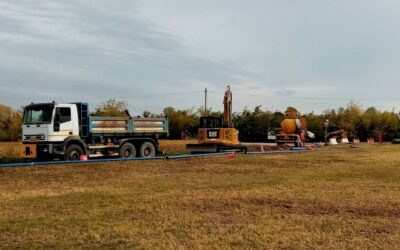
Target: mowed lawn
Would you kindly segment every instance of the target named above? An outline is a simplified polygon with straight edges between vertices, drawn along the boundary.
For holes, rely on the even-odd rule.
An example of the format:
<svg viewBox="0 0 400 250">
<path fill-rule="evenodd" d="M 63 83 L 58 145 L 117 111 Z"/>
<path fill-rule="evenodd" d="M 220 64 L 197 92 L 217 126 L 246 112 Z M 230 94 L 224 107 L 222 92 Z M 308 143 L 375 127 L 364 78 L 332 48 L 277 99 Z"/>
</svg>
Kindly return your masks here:
<svg viewBox="0 0 400 250">
<path fill-rule="evenodd" d="M 165 160 L 111 163 L 86 163 L 78 165 L 62 165 L 0 169 L 0 248 L 41 248 L 45 247 L 64 248 L 187 248 L 287 248 L 292 249 L 317 248 L 400 249 L 400 145 L 363 145 L 355 150 L 342 146 L 329 150 L 287 155 L 240 155 L 233 159 L 225 156 L 169 161 Z"/>
</svg>

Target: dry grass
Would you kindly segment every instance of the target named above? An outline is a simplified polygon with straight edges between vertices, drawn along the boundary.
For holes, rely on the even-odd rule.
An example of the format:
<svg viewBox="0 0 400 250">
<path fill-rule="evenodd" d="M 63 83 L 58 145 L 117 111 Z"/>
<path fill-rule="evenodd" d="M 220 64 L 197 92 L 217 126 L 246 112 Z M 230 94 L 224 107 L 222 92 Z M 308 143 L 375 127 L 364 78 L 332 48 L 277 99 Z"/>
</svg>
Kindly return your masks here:
<svg viewBox="0 0 400 250">
<path fill-rule="evenodd" d="M 3 157 L 19 157 L 20 149 L 20 145 L 22 145 L 18 142 L 0 142 L 0 158 Z"/>
<path fill-rule="evenodd" d="M 197 140 L 160 140 L 160 144 L 159 147 L 161 151 L 164 151 L 168 153 L 168 154 L 181 153 L 186 153 L 186 144 L 195 143 L 197 143 Z"/>
<path fill-rule="evenodd" d="M 400 249 L 400 147 L 396 145 L 371 146 L 363 145 L 359 150 L 340 147 L 336 150 L 292 155 L 257 156 L 241 155 L 235 158 L 217 157 L 170 161 L 165 160 L 142 162 L 109 163 L 0 169 L 0 248 L 101 248 L 238 248 L 355 249 Z"/>
</svg>

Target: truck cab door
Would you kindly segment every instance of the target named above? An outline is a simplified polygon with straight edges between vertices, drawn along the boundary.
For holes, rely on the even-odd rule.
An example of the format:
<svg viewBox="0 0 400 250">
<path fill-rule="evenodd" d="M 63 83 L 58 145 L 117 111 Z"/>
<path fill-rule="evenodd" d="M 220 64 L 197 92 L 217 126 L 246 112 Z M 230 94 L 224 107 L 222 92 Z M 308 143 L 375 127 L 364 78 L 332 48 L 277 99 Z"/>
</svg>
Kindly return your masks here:
<svg viewBox="0 0 400 250">
<path fill-rule="evenodd" d="M 76 110 L 69 106 L 60 106 L 55 108 L 55 112 L 53 122 L 53 130 L 49 135 L 49 140 L 52 141 L 62 141 L 68 137 L 75 136 L 79 136 L 79 129 L 75 123 L 74 121 L 74 117 L 76 117 Z"/>
</svg>

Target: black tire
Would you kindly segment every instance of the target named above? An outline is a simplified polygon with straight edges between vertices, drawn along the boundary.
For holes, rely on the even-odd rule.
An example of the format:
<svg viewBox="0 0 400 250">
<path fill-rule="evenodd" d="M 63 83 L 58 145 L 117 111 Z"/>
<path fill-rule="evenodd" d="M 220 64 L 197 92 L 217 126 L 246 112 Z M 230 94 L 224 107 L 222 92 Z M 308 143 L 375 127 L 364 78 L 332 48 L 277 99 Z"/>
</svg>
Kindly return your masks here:
<svg viewBox="0 0 400 250">
<path fill-rule="evenodd" d="M 136 149 L 133 144 L 127 142 L 123 144 L 119 151 L 119 156 L 122 158 L 135 158 L 137 153 L 136 154 Z"/>
<path fill-rule="evenodd" d="M 75 161 L 80 160 L 80 156 L 83 155 L 83 151 L 81 147 L 80 146 L 75 144 L 72 144 L 67 147 L 67 148 L 64 155 L 64 160 L 69 161 Z"/>
<path fill-rule="evenodd" d="M 140 157 L 146 158 L 150 158 L 155 157 L 156 153 L 156 148 L 153 143 L 149 142 L 145 142 L 141 145 L 140 150 Z"/>
</svg>

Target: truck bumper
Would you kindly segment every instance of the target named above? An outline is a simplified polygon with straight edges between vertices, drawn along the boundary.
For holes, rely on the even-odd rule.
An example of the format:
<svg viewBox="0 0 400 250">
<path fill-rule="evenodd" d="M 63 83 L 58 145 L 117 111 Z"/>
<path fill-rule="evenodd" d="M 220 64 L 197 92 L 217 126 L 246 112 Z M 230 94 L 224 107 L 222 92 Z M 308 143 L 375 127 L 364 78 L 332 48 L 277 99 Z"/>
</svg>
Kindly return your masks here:
<svg viewBox="0 0 400 250">
<path fill-rule="evenodd" d="M 56 153 L 54 149 L 55 149 L 54 145 L 45 143 L 43 144 L 29 143 L 25 143 L 27 144 L 22 144 L 20 148 L 20 156 L 21 158 L 34 159 L 48 159 L 50 158 Z"/>
<path fill-rule="evenodd" d="M 20 147 L 20 156 L 23 158 L 37 158 L 37 145 L 35 144 L 22 144 Z"/>
</svg>

